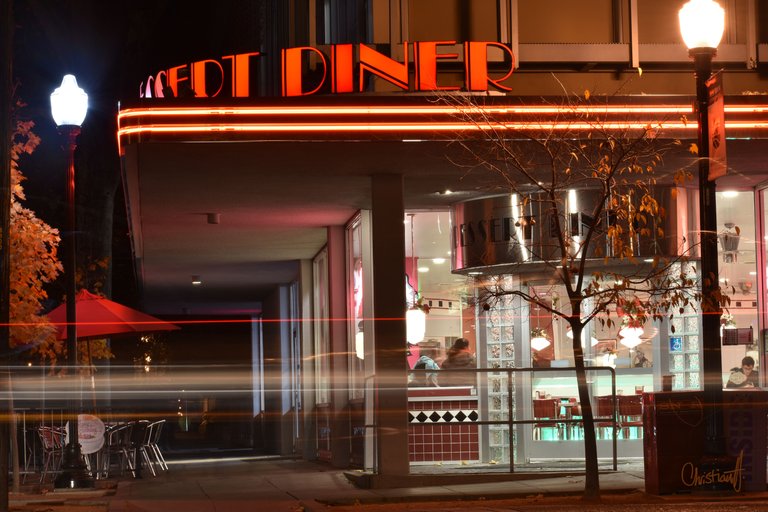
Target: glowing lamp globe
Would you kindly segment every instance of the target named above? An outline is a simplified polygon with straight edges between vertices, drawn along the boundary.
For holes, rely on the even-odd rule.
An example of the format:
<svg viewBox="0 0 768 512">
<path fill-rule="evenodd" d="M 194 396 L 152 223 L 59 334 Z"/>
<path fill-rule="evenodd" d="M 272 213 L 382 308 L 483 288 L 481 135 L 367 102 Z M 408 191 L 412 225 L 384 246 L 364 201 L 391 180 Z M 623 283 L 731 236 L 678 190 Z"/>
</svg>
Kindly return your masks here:
<svg viewBox="0 0 768 512">
<path fill-rule="evenodd" d="M 51 103 L 52 116 L 57 126 L 81 126 L 86 116 L 88 105 L 88 96 L 83 89 L 78 87 L 75 76 L 70 74 L 64 76 L 60 87 L 54 90 L 50 97 Z"/>
<path fill-rule="evenodd" d="M 422 310 L 418 308 L 407 309 L 406 316 L 406 340 L 410 343 L 418 343 L 424 340 L 426 328 L 426 313 Z"/>
<path fill-rule="evenodd" d="M 644 333 L 644 329 L 641 327 L 624 327 L 618 332 L 621 337 L 620 343 L 630 349 L 635 347 L 643 342 L 640 336 Z"/>
<path fill-rule="evenodd" d="M 355 353 L 357 358 L 363 360 L 365 359 L 364 332 L 357 332 L 355 336 Z"/>
<path fill-rule="evenodd" d="M 679 19 L 681 32 L 684 42 L 689 49 L 709 48 L 716 49 L 720 42 L 724 31 L 724 9 L 716 2 L 712 0 L 690 0 L 679 10 Z"/>
<path fill-rule="evenodd" d="M 593 336 L 590 337 L 590 342 L 592 347 L 596 346 L 599 342 L 599 340 Z M 566 333 L 566 337 L 570 338 L 568 339 L 573 339 L 574 335 L 571 329 L 568 329 Z M 581 345 L 583 347 L 585 347 L 585 342 L 582 336 Z"/>
<path fill-rule="evenodd" d="M 536 336 L 531 339 L 531 348 L 537 351 L 539 351 L 549 346 L 551 343 L 546 337 L 540 336 Z"/>
</svg>

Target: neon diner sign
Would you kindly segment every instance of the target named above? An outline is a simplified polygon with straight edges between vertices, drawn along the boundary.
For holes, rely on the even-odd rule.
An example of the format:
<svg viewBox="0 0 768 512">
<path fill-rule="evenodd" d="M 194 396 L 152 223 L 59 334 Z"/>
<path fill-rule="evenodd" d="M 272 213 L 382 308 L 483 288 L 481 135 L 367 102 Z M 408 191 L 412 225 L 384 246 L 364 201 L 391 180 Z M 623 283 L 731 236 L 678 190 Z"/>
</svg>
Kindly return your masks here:
<svg viewBox="0 0 768 512">
<path fill-rule="evenodd" d="M 456 41 L 427 41 L 421 42 L 403 43 L 405 60 L 398 61 L 365 44 L 333 44 L 325 51 L 309 46 L 294 47 L 281 50 L 280 92 L 283 97 L 308 96 L 322 91 L 337 94 L 364 92 L 366 76 L 376 76 L 404 91 L 431 92 L 442 90 L 458 90 L 459 86 L 447 86 L 438 84 L 438 63 L 460 62 L 458 53 L 449 53 L 445 47 L 455 45 Z M 163 70 L 149 76 L 140 86 L 140 97 L 146 98 L 187 95 L 200 98 L 226 96 L 236 98 L 253 96 L 252 75 L 254 67 L 265 55 L 260 52 L 248 52 L 197 61 Z M 482 92 L 492 88 L 503 91 L 512 90 L 503 83 L 510 77 L 514 68 L 514 55 L 510 48 L 502 42 L 463 42 L 464 90 Z M 501 78 L 490 76 L 488 49 L 500 50 L 508 67 Z M 315 59 L 317 71 L 310 75 L 304 65 L 308 57 Z M 408 58 L 411 53 L 413 57 L 412 68 Z"/>
</svg>

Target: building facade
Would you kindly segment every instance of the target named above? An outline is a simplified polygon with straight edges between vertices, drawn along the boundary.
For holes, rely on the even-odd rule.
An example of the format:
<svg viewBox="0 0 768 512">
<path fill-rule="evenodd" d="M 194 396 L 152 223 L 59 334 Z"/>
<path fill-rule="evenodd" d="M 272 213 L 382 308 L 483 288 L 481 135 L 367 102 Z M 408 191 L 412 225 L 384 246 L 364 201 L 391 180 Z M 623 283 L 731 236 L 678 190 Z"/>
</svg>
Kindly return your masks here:
<svg viewBox="0 0 768 512">
<path fill-rule="evenodd" d="M 292 1 L 263 3 L 261 41 L 227 55 L 190 56 L 190 62 L 146 73 L 140 97 L 122 102 L 118 130 L 134 253 L 148 311 L 160 314 L 238 312 L 254 317 L 254 421 L 263 445 L 280 454 L 297 453 L 341 467 L 362 467 L 386 476 L 407 474 L 413 464 L 505 462 L 583 456 L 577 422 L 534 422 L 534 418 L 578 418 L 571 342 L 565 324 L 519 300 L 500 301 L 486 310 L 472 299 L 488 276 L 509 281 L 510 286 L 562 296 L 531 261 L 479 258 L 460 227 L 485 224 L 496 249 L 509 239 L 493 239 L 495 217 L 514 231 L 526 215 L 538 218 L 539 234 L 519 235 L 532 244 L 544 237 L 545 213 L 524 212 L 523 200 L 483 172 L 468 172 L 460 139 L 483 145 L 483 123 L 524 128 L 541 123 L 545 109 L 572 123 L 573 107 L 561 99 L 593 97 L 610 123 L 666 124 L 685 149 L 696 138 L 693 66 L 679 35 L 677 12 L 684 1 L 592 0 L 583 2 L 494 0 L 446 0 Z M 723 324 L 738 334 L 723 334 L 722 378 L 748 354 L 762 367 L 766 321 L 765 186 L 768 168 L 762 156 L 768 132 L 768 1 L 726 0 L 726 31 L 714 62 L 724 87 L 728 173 L 717 181 L 720 278 L 732 302 Z M 637 345 L 622 345 L 616 328 L 592 323 L 585 332 L 585 357 L 591 366 L 613 368 L 591 379 L 593 396 L 661 390 L 665 376 L 674 374 L 674 390 L 701 389 L 701 318 L 695 303 L 672 319 L 645 323 Z M 417 373 L 407 371 L 424 354 L 442 364 L 456 339 L 466 338 L 480 368 L 470 385 L 408 386 Z M 667 196 L 676 216 L 662 227 L 669 236 L 690 240 L 698 235 L 696 183 Z M 641 439 L 629 426 L 618 441 L 618 456 L 641 456 Z M 422 310 L 429 309 L 422 334 L 406 332 L 406 310 Z M 575 190 L 567 197 L 577 216 L 588 210 L 589 190 Z M 690 152 L 671 153 L 664 169 L 696 165 Z M 539 415 L 534 402 L 555 398 L 553 417 Z M 205 292 L 184 288 L 193 274 L 204 279 Z M 600 455 L 611 456 L 612 442 L 605 429 Z M 462 116 L 462 101 L 471 101 L 473 116 Z M 549 345 L 539 347 L 531 342 L 543 332 Z"/>
</svg>

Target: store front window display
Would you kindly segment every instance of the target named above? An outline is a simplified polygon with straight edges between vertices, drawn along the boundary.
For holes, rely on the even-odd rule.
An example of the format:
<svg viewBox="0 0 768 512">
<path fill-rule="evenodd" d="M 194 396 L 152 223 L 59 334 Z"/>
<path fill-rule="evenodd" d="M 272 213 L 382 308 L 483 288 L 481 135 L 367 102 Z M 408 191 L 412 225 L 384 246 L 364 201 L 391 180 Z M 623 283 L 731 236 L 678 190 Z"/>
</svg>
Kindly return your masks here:
<svg viewBox="0 0 768 512">
<path fill-rule="evenodd" d="M 430 351 L 439 365 L 452 341 L 459 336 L 470 338 L 480 368 L 564 368 L 560 371 L 513 373 L 510 381 L 506 372 L 480 374 L 476 391 L 481 420 L 506 420 L 510 413 L 516 419 L 534 419 L 534 400 L 557 398 L 556 415 L 577 417 L 580 412 L 575 376 L 569 368 L 574 366 L 573 341 L 568 322 L 540 306 L 531 305 L 518 298 L 505 297 L 486 310 L 472 303 L 477 290 L 490 275 L 486 270 L 457 275 L 439 262 L 450 253 L 448 218 L 441 213 L 417 212 L 413 218 L 416 231 L 414 252 L 407 255 L 408 280 L 425 302 L 437 307 L 428 314 L 424 341 L 416 345 L 412 354 L 414 361 L 420 347 Z M 609 367 L 615 370 L 615 393 L 624 398 L 661 390 L 664 376 L 674 375 L 674 390 L 701 389 L 700 311 L 697 304 L 691 304 L 673 317 L 632 323 L 615 307 L 606 312 L 613 320 L 612 325 L 594 318 L 582 331 L 582 346 L 587 367 Z M 718 192 L 718 218 L 723 230 L 719 239 L 720 280 L 732 302 L 723 315 L 724 332 L 730 329 L 751 330 L 751 336 L 735 338 L 728 333 L 723 334 L 722 363 L 724 384 L 731 368 L 738 366 L 745 356 L 753 356 L 759 369 L 756 245 L 754 209 L 750 207 L 755 196 L 746 192 Z M 509 461 L 511 449 L 518 461 L 540 457 L 580 456 L 583 436 L 579 428 L 540 429 L 535 426 L 516 426 L 512 447 L 507 426 L 489 425 L 480 429 L 480 460 Z M 546 276 L 529 275 L 492 275 L 496 279 L 502 279 L 510 286 L 527 286 L 530 293 L 543 299 L 543 304 L 567 313 L 560 301 L 567 296 L 563 287 L 547 283 Z M 598 412 L 597 397 L 612 395 L 611 373 L 594 371 L 589 378 L 593 409 Z M 641 429 L 633 429 L 619 436 L 619 456 L 642 456 Z M 603 429 L 598 435 L 600 456 L 610 456 L 610 429 Z M 768 225 L 768 207 L 763 207 L 764 225 Z M 584 311 L 589 312 L 590 304 L 586 302 Z"/>
<path fill-rule="evenodd" d="M 765 244 L 758 244 L 755 208 L 755 193 L 751 191 L 727 191 L 717 192 L 718 245 L 719 275 L 721 286 L 730 299 L 730 304 L 725 309 L 721 318 L 722 363 L 723 383 L 727 384 L 731 368 L 740 367 L 744 357 L 752 357 L 755 361 L 755 371 L 761 374 L 760 328 L 765 329 L 766 323 L 764 318 L 760 322 L 757 311 L 765 310 L 765 306 L 759 309 L 758 288 L 765 294 L 765 287 L 758 287 L 758 258 L 765 260 L 764 250 Z M 763 206 L 762 237 L 765 241 L 765 220 L 768 214 Z M 763 205 L 764 189 L 758 195 Z"/>
</svg>

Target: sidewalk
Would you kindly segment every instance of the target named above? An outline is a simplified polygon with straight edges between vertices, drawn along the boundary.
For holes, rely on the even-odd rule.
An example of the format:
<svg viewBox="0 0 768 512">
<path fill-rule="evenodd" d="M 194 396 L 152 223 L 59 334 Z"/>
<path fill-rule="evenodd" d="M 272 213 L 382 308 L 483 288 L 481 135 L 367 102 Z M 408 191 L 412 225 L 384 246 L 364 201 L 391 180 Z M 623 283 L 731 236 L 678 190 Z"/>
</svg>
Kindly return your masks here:
<svg viewBox="0 0 768 512">
<path fill-rule="evenodd" d="M 333 510 L 353 510 L 361 504 L 393 504 L 409 502 L 435 502 L 514 499 L 539 500 L 548 504 L 570 502 L 582 495 L 585 477 L 578 473 L 499 475 L 505 481 L 461 483 L 468 475 L 461 475 L 462 467 L 441 468 L 442 474 L 429 477 L 417 474 L 414 480 L 415 486 L 383 489 L 362 489 L 353 485 L 342 470 L 333 469 L 325 465 L 295 459 L 253 457 L 234 459 L 171 461 L 169 471 L 157 477 L 148 476 L 142 479 L 120 479 L 116 487 L 86 492 L 58 491 L 42 497 L 30 504 L 39 508 L 23 508 L 17 499 L 12 510 L 42 510 L 38 507 L 44 504 L 45 510 L 88 512 L 126 512 L 149 511 L 177 512 L 250 511 L 256 505 L 270 512 L 315 512 Z M 651 497 L 644 494 L 643 468 L 641 463 L 621 464 L 617 472 L 602 472 L 600 480 L 602 493 L 607 498 L 623 503 L 677 501 L 691 497 Z"/>
<path fill-rule="evenodd" d="M 446 480 L 446 475 L 437 475 L 432 485 L 405 488 L 375 489 L 362 489 L 355 487 L 341 470 L 333 470 L 324 465 L 298 460 L 264 458 L 214 463 L 172 464 L 169 473 L 153 479 L 121 482 L 115 495 L 109 498 L 110 512 L 149 510 L 196 512 L 219 510 L 252 510 L 254 503 L 271 512 L 303 510 L 307 512 L 325 510 L 329 507 L 370 503 L 395 503 L 407 501 L 435 501 L 504 498 L 558 493 L 579 496 L 583 487 L 583 476 L 562 476 L 546 478 L 541 473 L 518 480 L 484 483 L 434 485 L 437 479 Z M 642 476 L 630 472 L 617 472 L 604 475 L 601 481 L 606 492 L 637 493 L 643 488 Z M 417 482 L 422 483 L 426 480 L 418 477 Z"/>
</svg>

